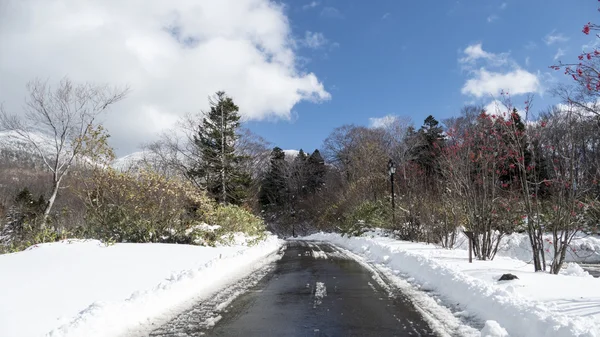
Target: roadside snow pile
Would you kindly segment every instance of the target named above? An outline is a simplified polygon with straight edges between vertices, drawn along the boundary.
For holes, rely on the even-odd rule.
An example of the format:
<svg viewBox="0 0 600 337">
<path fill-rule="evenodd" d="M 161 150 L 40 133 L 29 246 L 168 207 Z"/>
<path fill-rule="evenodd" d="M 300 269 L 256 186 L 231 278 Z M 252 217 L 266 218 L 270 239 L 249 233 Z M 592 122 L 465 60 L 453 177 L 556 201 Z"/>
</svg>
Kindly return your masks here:
<svg viewBox="0 0 600 337">
<path fill-rule="evenodd" d="M 406 242 L 378 236 L 346 238 L 336 234 L 318 233 L 305 238 L 309 240 L 321 240 L 330 242 L 364 257 L 368 261 L 385 266 L 393 272 L 406 274 L 422 289 L 434 291 L 449 303 L 457 304 L 464 311 L 474 315 L 481 321 L 486 323 L 481 332 L 483 336 L 564 337 L 571 336 L 600 337 L 600 279 L 563 275 L 552 275 L 544 273 L 534 273 L 531 265 L 515 259 L 499 256 L 493 261 L 474 261 L 469 265 L 467 251 L 462 249 L 448 250 L 425 244 Z M 520 279 L 512 281 L 497 281 L 505 273 L 515 274 Z M 571 267 L 570 272 L 575 273 L 580 272 Z"/>
<path fill-rule="evenodd" d="M 238 245 L 214 248 L 188 245 L 162 244 L 135 244 L 121 243 L 109 246 L 93 240 L 87 241 L 73 240 L 39 245 L 19 253 L 0 255 L 0 304 L 0 336 L 18 337 L 23 336 L 113 336 L 135 329 L 140 329 L 151 321 L 165 321 L 182 311 L 194 301 L 214 293 L 225 285 L 249 274 L 255 269 L 276 259 L 282 241 L 270 235 L 265 241 L 251 247 Z"/>
<path fill-rule="evenodd" d="M 565 258 L 567 262 L 600 263 L 600 236 L 586 235 L 582 233 L 575 236 L 570 244 Z M 523 233 L 514 233 L 506 236 L 501 240 L 497 254 L 501 256 L 511 257 L 523 261 L 528 262 L 532 260 L 532 252 L 528 236 Z M 553 254 L 552 235 L 544 235 L 544 249 L 547 262 L 552 260 Z M 464 236 L 460 235 L 456 245 L 457 248 L 468 249 L 468 241 Z"/>
</svg>

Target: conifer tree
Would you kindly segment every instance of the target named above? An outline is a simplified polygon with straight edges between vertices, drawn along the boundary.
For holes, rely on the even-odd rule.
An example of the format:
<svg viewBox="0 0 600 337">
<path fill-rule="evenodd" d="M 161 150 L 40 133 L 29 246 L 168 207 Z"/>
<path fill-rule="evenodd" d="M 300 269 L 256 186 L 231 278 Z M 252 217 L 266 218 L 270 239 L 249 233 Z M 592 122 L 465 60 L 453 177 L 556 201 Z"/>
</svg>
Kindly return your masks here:
<svg viewBox="0 0 600 337">
<path fill-rule="evenodd" d="M 240 204 L 244 202 L 247 190 L 250 184 L 250 176 L 241 170 L 240 164 L 243 159 L 235 150 L 237 136 L 236 132 L 240 125 L 239 108 L 225 92 L 219 90 L 213 98 L 209 98 L 210 110 L 203 119 L 198 132 L 194 137 L 194 143 L 198 148 L 201 156 L 189 172 L 190 177 L 194 178 L 214 199 L 223 204 Z"/>
<path fill-rule="evenodd" d="M 432 178 L 439 174 L 439 168 L 437 161 L 441 153 L 445 140 L 442 127 L 440 126 L 438 121 L 430 114 L 424 121 L 423 126 L 419 129 L 418 134 L 422 141 L 422 145 L 417 147 L 415 150 L 415 154 L 416 162 L 423 167 L 428 178 Z"/>
<path fill-rule="evenodd" d="M 323 158 L 317 148 L 307 159 L 307 174 L 308 172 L 307 182 L 306 186 L 309 193 L 313 193 L 317 191 L 321 188 L 325 181 L 326 167 Z"/>
<path fill-rule="evenodd" d="M 281 148 L 276 147 L 271 151 L 270 166 L 269 170 L 264 178 L 260 196 L 261 205 L 270 205 L 281 206 L 286 200 L 285 189 L 286 191 L 286 174 L 287 164 L 285 160 L 285 154 Z"/>
</svg>

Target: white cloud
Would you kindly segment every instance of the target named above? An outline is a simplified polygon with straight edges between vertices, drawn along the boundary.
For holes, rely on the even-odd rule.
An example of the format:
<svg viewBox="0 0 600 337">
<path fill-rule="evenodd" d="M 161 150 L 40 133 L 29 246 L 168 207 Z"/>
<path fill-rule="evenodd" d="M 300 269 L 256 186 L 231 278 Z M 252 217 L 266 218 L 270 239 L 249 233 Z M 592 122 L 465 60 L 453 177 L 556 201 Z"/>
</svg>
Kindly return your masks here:
<svg viewBox="0 0 600 337">
<path fill-rule="evenodd" d="M 508 109 L 505 104 L 498 100 L 494 100 L 484 106 L 485 111 L 489 114 L 498 115 L 502 115 L 502 114 L 507 112 Z"/>
<path fill-rule="evenodd" d="M 373 118 L 369 118 L 369 127 L 374 128 L 384 128 L 388 127 L 394 123 L 398 118 L 398 116 L 392 115 L 387 115 L 383 117 Z"/>
<path fill-rule="evenodd" d="M 528 56 L 525 58 L 525 62 L 526 66 L 529 66 L 530 64 L 530 57 Z"/>
<path fill-rule="evenodd" d="M 508 105 L 499 100 L 495 99 L 483 107 L 488 114 L 493 115 L 499 118 L 500 117 L 507 119 L 510 117 L 510 113 L 516 108 L 518 113 L 523 120 L 527 119 L 526 112 L 523 107 L 513 106 L 511 102 L 506 102 L 510 105 Z"/>
<path fill-rule="evenodd" d="M 343 18 L 343 16 L 341 12 L 336 8 L 332 7 L 325 7 L 321 12 L 321 16 L 331 18 Z"/>
<path fill-rule="evenodd" d="M 541 92 L 540 80 L 538 76 L 520 68 L 514 60 L 509 57 L 511 53 L 503 53 L 495 54 L 483 50 L 481 42 L 469 46 L 463 50 L 464 56 L 458 60 L 468 72 L 469 77 L 460 91 L 464 94 L 480 98 L 487 95 L 495 96 L 504 91 L 513 95 L 517 95 L 534 92 Z M 487 68 L 494 68 L 493 72 Z M 475 68 L 478 64 L 479 68 Z"/>
<path fill-rule="evenodd" d="M 554 61 L 559 60 L 559 58 L 565 55 L 566 50 L 562 48 L 558 48 L 558 49 L 555 55 L 554 56 Z"/>
<path fill-rule="evenodd" d="M 494 66 L 498 66 L 506 64 L 508 60 L 509 53 L 494 54 L 494 53 L 487 52 L 482 49 L 482 43 L 475 43 L 477 44 L 470 45 L 463 50 L 465 56 L 459 59 L 459 63 L 470 65 L 475 65 L 476 61 L 482 59 Z"/>
<path fill-rule="evenodd" d="M 381 20 L 382 19 L 383 20 L 388 19 L 391 15 L 391 13 L 387 12 L 382 16 Z"/>
<path fill-rule="evenodd" d="M 546 35 L 543 39 L 543 40 L 547 45 L 551 45 L 555 43 L 559 43 L 568 41 L 569 39 L 562 34 L 560 33 L 556 33 L 556 30 L 553 30 L 552 32 Z"/>
<path fill-rule="evenodd" d="M 320 48 L 328 43 L 328 41 L 322 33 L 316 32 L 306 31 L 305 36 L 303 43 L 308 47 L 314 49 Z"/>
<path fill-rule="evenodd" d="M 104 82 L 114 84 L 128 84 L 134 89 L 128 98 L 117 105 L 105 119 L 105 124 L 112 135 L 111 142 L 122 153 L 133 150 L 139 143 L 152 139 L 154 135 L 186 112 L 197 112 L 207 108 L 207 96 L 219 90 L 224 90 L 234 98 L 244 118 L 255 120 L 270 118 L 290 119 L 293 107 L 302 100 L 317 101 L 329 99 L 330 95 L 315 75 L 299 69 L 289 22 L 282 6 L 268 0 L 127 0 L 3 0 L 10 11 L 0 11 L 0 43 L 2 50 L 0 61 L 0 99 L 10 111 L 19 112 L 25 93 L 25 82 L 37 77 L 57 81 L 67 74 L 75 81 Z"/>
<path fill-rule="evenodd" d="M 491 23 L 499 19 L 500 18 L 496 15 L 490 15 L 489 17 L 488 15 L 487 22 L 490 23 Z"/>
<path fill-rule="evenodd" d="M 501 9 L 503 10 L 507 8 L 507 4 L 508 3 L 504 2 L 500 5 L 500 9 Z"/>
<path fill-rule="evenodd" d="M 320 4 L 316 1 L 313 1 L 303 6 L 302 7 L 303 10 L 308 10 L 316 7 Z"/>
<path fill-rule="evenodd" d="M 538 92 L 541 90 L 540 81 L 536 75 L 522 69 L 517 69 L 504 73 L 487 71 L 485 68 L 481 68 L 475 72 L 474 78 L 468 79 L 461 91 L 464 94 L 468 94 L 479 98 L 488 95 L 497 96 L 503 91 L 515 95 L 528 94 L 526 93 Z"/>
</svg>

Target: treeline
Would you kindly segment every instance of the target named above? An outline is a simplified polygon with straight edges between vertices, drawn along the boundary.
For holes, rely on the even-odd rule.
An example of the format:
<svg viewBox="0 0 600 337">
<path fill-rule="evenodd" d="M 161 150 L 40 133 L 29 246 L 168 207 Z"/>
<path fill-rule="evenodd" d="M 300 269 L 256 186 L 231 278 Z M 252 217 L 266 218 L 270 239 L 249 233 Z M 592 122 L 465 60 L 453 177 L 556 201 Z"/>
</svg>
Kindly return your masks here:
<svg viewBox="0 0 600 337">
<path fill-rule="evenodd" d="M 457 235 L 464 231 L 473 231 L 475 256 L 482 260 L 493 259 L 503 236 L 515 232 L 528 233 L 533 251 L 532 258 L 536 270 L 545 270 L 548 262 L 552 273 L 558 273 L 568 252 L 568 245 L 577 232 L 597 232 L 600 212 L 598 181 L 600 177 L 600 117 L 570 100 L 541 112 L 535 119 L 531 116 L 529 100 L 521 111 L 513 107 L 508 96 L 504 94 L 504 102 L 491 111 L 475 106 L 466 106 L 457 117 L 439 122 L 430 115 L 417 130 L 407 120 L 397 119 L 384 127 L 375 128 L 347 125 L 335 129 L 325 141 L 323 149 L 327 169 L 321 186 L 304 206 L 303 212 L 310 215 L 311 221 L 323 229 L 358 234 L 372 227 L 388 228 L 402 239 L 429 242 L 452 248 Z M 395 163 L 394 186 L 396 208 L 392 209 L 390 172 L 387 165 L 390 159 Z M 554 254 L 551 261 L 545 261 L 544 252 Z M 551 240 L 543 239 L 547 233 L 553 234 Z"/>
<path fill-rule="evenodd" d="M 114 168 L 115 155 L 108 144 L 109 132 L 95 122 L 97 116 L 127 95 L 128 89 L 74 83 L 64 78 L 57 86 L 53 87 L 44 82 L 34 81 L 28 85 L 27 111 L 19 117 L 2 110 L 0 117 L 4 140 L 3 147 L 4 158 L 1 162 L 0 193 L 3 197 L 0 201 L 0 252 L 18 251 L 34 244 L 69 238 L 89 238 L 110 242 L 156 242 L 212 245 L 231 242 L 236 232 L 246 233 L 251 239 L 250 244 L 265 237 L 265 225 L 262 219 L 254 214 L 258 184 L 253 184 L 254 164 L 249 152 L 258 143 L 253 135 L 239 130 L 239 109 L 225 93 L 219 91 L 210 100 L 210 110 L 190 118 L 189 137 L 183 141 L 147 143 L 145 155 L 137 161 Z M 16 149 L 9 148 L 16 143 L 20 146 Z"/>
</svg>

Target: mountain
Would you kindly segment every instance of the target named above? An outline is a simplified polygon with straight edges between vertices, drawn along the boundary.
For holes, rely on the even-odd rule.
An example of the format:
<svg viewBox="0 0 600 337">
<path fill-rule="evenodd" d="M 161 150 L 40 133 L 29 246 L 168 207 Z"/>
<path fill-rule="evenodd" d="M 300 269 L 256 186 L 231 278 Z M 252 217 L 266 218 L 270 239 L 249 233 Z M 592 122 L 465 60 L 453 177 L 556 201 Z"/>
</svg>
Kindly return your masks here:
<svg viewBox="0 0 600 337">
<path fill-rule="evenodd" d="M 6 164 L 21 164 L 30 167 L 38 167 L 43 165 L 42 155 L 49 159 L 54 154 L 54 141 L 51 137 L 38 133 L 32 133 L 28 135 L 40 148 L 35 148 L 26 138 L 13 131 L 0 131 L 0 161 Z"/>
</svg>

